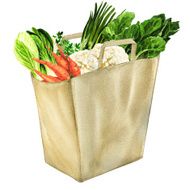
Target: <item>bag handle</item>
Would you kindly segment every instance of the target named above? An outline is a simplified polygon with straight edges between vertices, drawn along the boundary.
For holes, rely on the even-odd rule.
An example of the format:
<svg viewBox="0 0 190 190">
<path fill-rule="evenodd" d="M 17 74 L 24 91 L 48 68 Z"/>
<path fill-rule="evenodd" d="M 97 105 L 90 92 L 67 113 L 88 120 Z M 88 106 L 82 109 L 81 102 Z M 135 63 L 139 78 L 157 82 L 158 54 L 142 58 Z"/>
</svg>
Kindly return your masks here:
<svg viewBox="0 0 190 190">
<path fill-rule="evenodd" d="M 122 45 L 131 44 L 132 46 L 131 51 L 131 55 L 130 60 L 132 61 L 136 60 L 136 52 L 137 46 L 136 42 L 132 39 L 124 39 L 120 40 L 113 40 L 105 42 L 103 44 L 101 47 L 100 54 L 98 59 L 99 63 L 99 68 L 102 68 L 104 66 L 103 63 L 103 58 L 104 52 L 106 47 L 118 45 Z"/>
<path fill-rule="evenodd" d="M 67 40 L 81 38 L 82 37 L 82 33 L 73 33 L 75 34 L 71 34 L 63 36 L 63 38 Z"/>
<path fill-rule="evenodd" d="M 98 60 L 99 64 L 99 68 L 102 68 L 104 66 L 103 63 L 103 57 L 105 48 L 110 46 L 121 45 L 131 44 L 132 45 L 131 52 L 131 57 L 130 59 L 131 61 L 136 60 L 136 52 L 137 46 L 136 42 L 132 39 L 123 39 L 121 40 L 113 40 L 105 42 L 103 44 L 101 47 L 100 54 Z M 71 34 L 63 36 L 63 38 L 67 40 L 80 38 L 82 37 L 82 33 L 73 33 L 75 34 Z"/>
</svg>

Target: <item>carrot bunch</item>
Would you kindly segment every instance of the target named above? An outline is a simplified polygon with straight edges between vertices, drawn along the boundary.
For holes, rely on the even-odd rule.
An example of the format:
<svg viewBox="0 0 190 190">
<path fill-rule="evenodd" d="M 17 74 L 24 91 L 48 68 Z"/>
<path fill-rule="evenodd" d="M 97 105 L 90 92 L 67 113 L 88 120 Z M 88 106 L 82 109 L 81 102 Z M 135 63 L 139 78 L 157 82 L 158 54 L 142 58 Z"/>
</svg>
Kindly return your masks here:
<svg viewBox="0 0 190 190">
<path fill-rule="evenodd" d="M 49 68 L 55 73 L 56 77 L 44 74 L 39 71 L 35 70 L 33 71 L 37 74 L 42 78 L 44 82 L 58 82 L 66 80 L 68 80 L 72 77 L 75 77 L 81 74 L 80 69 L 76 62 L 74 62 L 71 58 L 66 56 L 60 46 L 58 46 L 58 47 L 60 54 L 60 55 L 55 54 L 57 53 L 51 52 L 56 61 L 57 64 L 54 64 L 50 62 L 38 59 L 39 58 L 34 58 L 32 59 L 39 63 L 45 65 Z"/>
</svg>

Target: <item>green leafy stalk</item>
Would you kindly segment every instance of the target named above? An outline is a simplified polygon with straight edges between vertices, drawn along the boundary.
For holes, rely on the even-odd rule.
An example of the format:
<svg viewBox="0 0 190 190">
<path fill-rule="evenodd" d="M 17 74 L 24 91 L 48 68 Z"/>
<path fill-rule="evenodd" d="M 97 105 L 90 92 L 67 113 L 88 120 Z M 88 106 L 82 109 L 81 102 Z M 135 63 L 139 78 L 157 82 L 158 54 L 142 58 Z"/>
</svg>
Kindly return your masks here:
<svg viewBox="0 0 190 190">
<path fill-rule="evenodd" d="M 49 61 L 50 62 L 55 63 L 55 61 L 54 57 L 53 57 L 51 52 L 52 52 L 54 48 L 53 43 L 53 41 L 50 35 L 45 30 L 41 29 L 37 29 L 33 27 L 32 30 L 33 31 L 27 31 L 27 32 L 32 38 L 36 44 L 36 45 L 38 49 L 39 54 L 39 58 L 45 61 Z M 42 65 L 41 65 L 40 66 L 40 71 L 45 74 L 49 74 L 50 75 L 54 73 L 46 66 Z"/>
<path fill-rule="evenodd" d="M 102 41 L 102 32 L 107 25 L 112 21 L 114 16 L 115 16 L 115 8 L 112 8 L 114 7 L 108 5 L 107 2 L 102 2 L 99 7 L 96 2 L 95 5 L 94 12 L 91 11 L 89 18 L 85 26 L 81 40 L 81 50 L 86 49 L 92 49 L 96 43 L 98 43 Z"/>
<path fill-rule="evenodd" d="M 54 50 L 54 46 L 53 41 L 51 37 L 48 32 L 40 28 L 39 30 L 38 28 L 38 32 L 39 32 L 42 37 L 43 35 L 42 39 L 44 36 L 45 42 L 45 46 L 46 44 L 48 48 L 52 51 Z"/>
<path fill-rule="evenodd" d="M 43 55 L 43 56 L 39 58 L 44 59 L 44 57 L 46 61 L 51 61 L 49 62 L 55 63 L 55 60 L 51 53 L 51 51 L 55 50 L 54 49 L 53 46 L 53 41 L 49 34 L 44 30 L 42 29 L 37 29 L 33 27 L 32 30 L 33 31 L 27 31 L 33 38 L 38 47 L 39 52 L 42 52 L 39 54 Z M 48 70 L 47 66 L 46 69 Z"/>
</svg>

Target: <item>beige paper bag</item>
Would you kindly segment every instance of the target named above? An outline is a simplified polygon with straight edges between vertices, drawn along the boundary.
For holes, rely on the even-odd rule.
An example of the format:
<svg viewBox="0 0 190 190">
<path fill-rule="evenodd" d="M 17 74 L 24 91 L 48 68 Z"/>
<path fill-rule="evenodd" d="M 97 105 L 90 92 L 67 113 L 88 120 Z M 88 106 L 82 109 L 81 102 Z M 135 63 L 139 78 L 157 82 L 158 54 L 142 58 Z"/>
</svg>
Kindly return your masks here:
<svg viewBox="0 0 190 190">
<path fill-rule="evenodd" d="M 135 56 L 136 44 L 131 40 L 119 40 L 121 41 L 107 42 L 103 45 L 100 55 L 100 63 L 102 59 L 104 48 L 109 45 L 131 43 L 132 45 L 132 61 L 125 63 L 104 68 L 79 76 L 68 81 L 64 81 L 59 83 L 49 83 L 41 82 L 33 78 L 33 84 L 35 91 L 40 121 L 41 131 L 43 143 L 45 159 L 46 163 L 69 175 L 79 181 L 83 181 L 139 159 L 143 157 L 143 152 L 154 87 L 158 64 L 158 58 L 135 60 Z"/>
</svg>

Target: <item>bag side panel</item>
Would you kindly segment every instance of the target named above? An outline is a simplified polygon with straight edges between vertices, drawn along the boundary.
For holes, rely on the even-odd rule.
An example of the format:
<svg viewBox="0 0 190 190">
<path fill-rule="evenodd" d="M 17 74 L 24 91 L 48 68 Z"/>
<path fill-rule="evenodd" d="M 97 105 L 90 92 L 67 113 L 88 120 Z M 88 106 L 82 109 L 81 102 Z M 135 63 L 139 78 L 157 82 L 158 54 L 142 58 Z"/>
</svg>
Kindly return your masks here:
<svg viewBox="0 0 190 190">
<path fill-rule="evenodd" d="M 80 159 L 78 142 L 76 132 L 75 118 L 73 106 L 72 94 L 71 89 L 71 85 L 70 81 L 66 81 L 59 83 L 46 83 L 40 82 L 33 78 L 33 84 L 35 91 L 40 121 L 41 129 L 41 133 L 44 149 L 45 160 L 48 164 L 65 173 L 80 181 L 81 176 L 80 169 Z"/>
<path fill-rule="evenodd" d="M 83 181 L 85 180 L 113 169 L 136 160 L 142 157 L 150 109 L 158 62 L 157 58 L 153 59 L 145 59 L 127 63 L 107 68 L 83 75 L 83 76 L 72 79 L 72 87 L 76 119 L 78 130 L 79 141 L 81 156 L 81 169 Z"/>
</svg>

